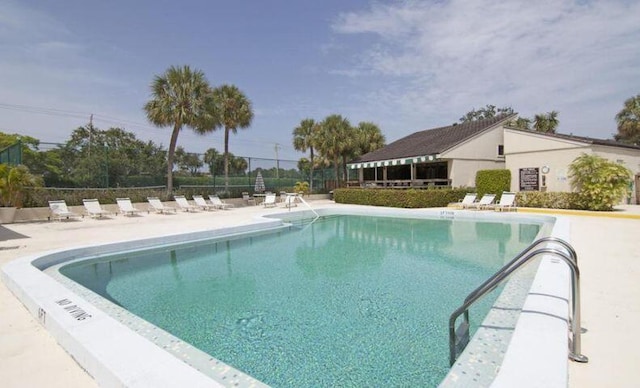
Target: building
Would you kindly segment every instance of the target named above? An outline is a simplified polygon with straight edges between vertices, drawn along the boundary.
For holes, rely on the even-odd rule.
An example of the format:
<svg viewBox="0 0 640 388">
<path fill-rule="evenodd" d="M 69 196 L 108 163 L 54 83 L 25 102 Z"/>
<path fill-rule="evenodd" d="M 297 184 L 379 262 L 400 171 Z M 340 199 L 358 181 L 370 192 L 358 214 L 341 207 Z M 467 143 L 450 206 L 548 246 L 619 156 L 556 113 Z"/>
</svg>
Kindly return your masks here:
<svg viewBox="0 0 640 388">
<path fill-rule="evenodd" d="M 364 187 L 421 187 L 436 186 L 455 187 L 475 185 L 475 175 L 478 170 L 505 168 L 505 158 L 503 153 L 504 125 L 515 117 L 514 115 L 501 115 L 493 118 L 421 131 L 400 139 L 378 150 L 368 153 L 349 163 L 348 168 L 358 171 L 358 184 Z"/>
<path fill-rule="evenodd" d="M 631 192 L 630 203 L 638 203 L 640 196 L 640 147 L 621 143 L 615 141 L 560 134 L 552 134 L 505 127 L 504 132 L 504 139 L 506 168 L 510 170 L 512 178 L 511 185 L 511 191 L 537 190 L 541 191 L 566 192 L 572 191 L 568 172 L 570 163 L 583 153 L 597 155 L 606 159 L 622 164 L 633 172 L 634 182 Z"/>
<path fill-rule="evenodd" d="M 350 170 L 357 171 L 358 180 L 354 183 L 362 187 L 391 187 L 398 188 L 438 186 L 443 187 L 475 186 L 475 177 L 478 170 L 506 168 L 511 171 L 511 191 L 553 191 L 566 192 L 571 191 L 568 170 L 572 161 L 583 153 L 594 154 L 624 165 L 632 171 L 634 178 L 630 199 L 631 203 L 639 203 L 640 195 L 640 147 L 607 140 L 568 135 L 543 133 L 510 127 L 509 123 L 516 118 L 517 114 L 497 116 L 493 118 L 420 131 L 398 140 L 380 149 L 364 155 L 349 163 Z"/>
</svg>

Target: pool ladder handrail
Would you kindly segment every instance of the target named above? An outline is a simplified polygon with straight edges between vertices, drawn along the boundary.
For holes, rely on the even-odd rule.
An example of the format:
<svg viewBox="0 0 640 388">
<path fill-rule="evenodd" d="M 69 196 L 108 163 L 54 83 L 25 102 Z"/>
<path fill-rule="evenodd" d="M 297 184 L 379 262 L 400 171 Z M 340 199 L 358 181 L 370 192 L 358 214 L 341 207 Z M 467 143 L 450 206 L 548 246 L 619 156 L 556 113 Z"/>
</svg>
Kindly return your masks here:
<svg viewBox="0 0 640 388">
<path fill-rule="evenodd" d="M 301 201 L 301 203 L 302 203 L 307 206 L 316 217 L 314 220 L 314 221 L 320 217 L 318 213 L 303 199 L 301 195 L 297 194 L 295 194 L 295 197 Z M 289 207 L 289 211 L 291 211 L 291 207 Z"/>
<path fill-rule="evenodd" d="M 563 240 L 555 237 L 544 237 L 534 242 L 467 296 L 463 304 L 450 315 L 449 322 L 450 365 L 452 366 L 457 358 L 469 341 L 469 308 L 478 300 L 498 286 L 514 272 L 525 264 L 529 263 L 531 259 L 541 254 L 549 254 L 559 257 L 570 267 L 572 279 L 572 315 L 570 321 L 570 330 L 572 334 L 572 340 L 570 346 L 569 358 L 574 361 L 586 363 L 589 359 L 581 353 L 580 299 L 580 278 L 576 252 L 570 244 Z M 546 247 L 540 249 L 532 250 L 543 243 L 556 243 L 565 248 L 566 252 L 558 249 Z M 464 319 L 461 325 L 456 329 L 455 324 L 460 314 L 464 314 Z"/>
</svg>

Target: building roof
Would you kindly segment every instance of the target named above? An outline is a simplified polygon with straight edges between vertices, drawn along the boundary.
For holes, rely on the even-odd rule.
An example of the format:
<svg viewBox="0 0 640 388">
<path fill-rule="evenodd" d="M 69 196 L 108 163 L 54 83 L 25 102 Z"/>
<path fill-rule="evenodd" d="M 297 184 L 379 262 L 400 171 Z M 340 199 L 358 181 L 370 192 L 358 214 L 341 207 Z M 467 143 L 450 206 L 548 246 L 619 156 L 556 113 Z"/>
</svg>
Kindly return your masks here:
<svg viewBox="0 0 640 388">
<path fill-rule="evenodd" d="M 516 114 L 507 115 L 503 114 L 492 118 L 463 123 L 456 123 L 449 126 L 419 131 L 391 143 L 384 147 L 361 156 L 349 163 L 357 163 L 396 159 L 400 158 L 419 157 L 439 154 L 486 130 L 512 118 L 516 116 Z"/>
<path fill-rule="evenodd" d="M 624 143 L 609 139 L 600 139 L 580 136 L 570 135 L 555 133 L 549 133 L 539 132 L 517 128 L 511 127 L 507 127 L 508 129 L 517 131 L 521 131 L 527 133 L 533 133 L 537 135 L 545 136 L 560 139 L 582 142 L 587 144 L 608 146 L 640 150 L 640 146 L 629 144 Z"/>
</svg>

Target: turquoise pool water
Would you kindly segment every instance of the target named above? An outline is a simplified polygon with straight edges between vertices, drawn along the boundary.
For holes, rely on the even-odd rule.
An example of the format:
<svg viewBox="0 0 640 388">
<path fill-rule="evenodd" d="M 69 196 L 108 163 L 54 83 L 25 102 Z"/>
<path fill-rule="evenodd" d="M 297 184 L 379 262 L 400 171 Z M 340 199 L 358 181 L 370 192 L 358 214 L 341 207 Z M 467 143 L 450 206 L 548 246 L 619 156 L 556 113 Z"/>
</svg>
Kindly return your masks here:
<svg viewBox="0 0 640 388">
<path fill-rule="evenodd" d="M 456 220 L 408 219 L 355 216 L 334 216 L 321 219 L 309 225 L 228 240 L 214 240 L 128 253 L 70 264 L 61 268 L 60 272 L 95 292 L 222 361 L 272 386 L 435 386 L 448 372 L 448 316 L 467 294 L 534 239 L 541 226 L 536 224 L 500 223 Z M 472 312 L 476 325 L 494 301 L 489 297 Z"/>
</svg>

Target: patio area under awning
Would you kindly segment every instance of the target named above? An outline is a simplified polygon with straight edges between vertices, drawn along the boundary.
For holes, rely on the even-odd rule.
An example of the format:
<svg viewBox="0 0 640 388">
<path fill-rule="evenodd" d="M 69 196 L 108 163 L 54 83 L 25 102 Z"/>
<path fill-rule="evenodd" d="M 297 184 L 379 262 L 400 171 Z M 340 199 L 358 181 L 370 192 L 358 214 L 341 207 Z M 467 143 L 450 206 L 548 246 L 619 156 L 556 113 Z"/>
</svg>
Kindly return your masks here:
<svg viewBox="0 0 640 388">
<path fill-rule="evenodd" d="M 358 181 L 348 181 L 348 186 L 368 187 L 415 188 L 442 187 L 450 187 L 451 183 L 448 174 L 448 161 L 440 159 L 437 154 L 383 160 L 356 162 L 348 164 L 349 170 L 358 170 Z"/>
</svg>

